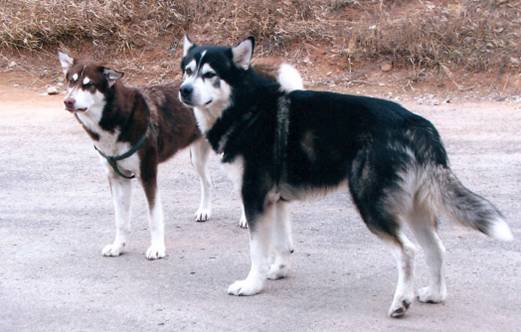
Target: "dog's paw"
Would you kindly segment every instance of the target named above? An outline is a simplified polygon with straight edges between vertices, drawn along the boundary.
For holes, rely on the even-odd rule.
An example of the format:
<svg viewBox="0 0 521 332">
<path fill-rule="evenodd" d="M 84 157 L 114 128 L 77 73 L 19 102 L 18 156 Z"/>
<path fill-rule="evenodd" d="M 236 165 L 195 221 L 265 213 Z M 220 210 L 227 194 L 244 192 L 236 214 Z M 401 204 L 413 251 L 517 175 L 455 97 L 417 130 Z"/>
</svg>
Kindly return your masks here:
<svg viewBox="0 0 521 332">
<path fill-rule="evenodd" d="M 443 291 L 435 290 L 431 287 L 423 287 L 425 288 L 420 288 L 417 292 L 417 297 L 420 302 L 427 303 L 434 303 L 432 304 L 443 302 L 446 298 L 446 291 Z"/>
<path fill-rule="evenodd" d="M 227 291 L 229 295 L 242 296 L 247 296 L 254 295 L 262 291 L 263 286 L 263 282 L 258 280 L 244 279 L 246 280 L 239 280 L 230 285 Z"/>
<path fill-rule="evenodd" d="M 285 278 L 287 277 L 289 270 L 289 268 L 287 264 L 272 264 L 269 271 L 267 275 L 267 279 L 274 280 Z"/>
<path fill-rule="evenodd" d="M 195 221 L 198 222 L 205 222 L 209 220 L 211 216 L 211 212 L 210 209 L 206 208 L 200 208 L 196 211 L 195 216 Z"/>
<path fill-rule="evenodd" d="M 124 244 L 118 244 L 115 243 L 107 245 L 102 249 L 102 255 L 106 257 L 116 257 L 121 255 L 123 250 Z"/>
<path fill-rule="evenodd" d="M 157 259 L 164 258 L 166 254 L 166 249 L 164 245 L 162 245 L 152 244 L 147 250 L 145 255 L 148 260 L 155 260 Z"/>
<path fill-rule="evenodd" d="M 406 312 L 409 308 L 414 298 L 414 294 L 411 292 L 412 293 L 406 295 L 402 295 L 398 297 L 395 297 L 391 306 L 388 313 L 391 318 L 400 318 L 404 316 Z"/>
<path fill-rule="evenodd" d="M 244 228 L 248 228 L 248 225 L 246 217 L 243 213 L 239 221 L 239 227 Z"/>
</svg>

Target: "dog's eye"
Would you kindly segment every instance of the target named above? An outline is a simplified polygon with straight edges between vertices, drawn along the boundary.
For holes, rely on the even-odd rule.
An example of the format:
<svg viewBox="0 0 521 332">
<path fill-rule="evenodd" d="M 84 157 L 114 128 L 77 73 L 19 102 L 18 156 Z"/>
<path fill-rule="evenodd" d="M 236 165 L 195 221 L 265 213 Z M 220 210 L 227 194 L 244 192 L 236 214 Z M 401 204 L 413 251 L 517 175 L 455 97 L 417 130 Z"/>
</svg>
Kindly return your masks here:
<svg viewBox="0 0 521 332">
<path fill-rule="evenodd" d="M 217 75 L 213 72 L 207 72 L 203 74 L 203 78 L 208 79 L 210 79 L 216 76 Z"/>
<path fill-rule="evenodd" d="M 191 76 L 193 74 L 193 70 L 191 68 L 187 68 L 185 71 L 186 75 Z"/>
</svg>

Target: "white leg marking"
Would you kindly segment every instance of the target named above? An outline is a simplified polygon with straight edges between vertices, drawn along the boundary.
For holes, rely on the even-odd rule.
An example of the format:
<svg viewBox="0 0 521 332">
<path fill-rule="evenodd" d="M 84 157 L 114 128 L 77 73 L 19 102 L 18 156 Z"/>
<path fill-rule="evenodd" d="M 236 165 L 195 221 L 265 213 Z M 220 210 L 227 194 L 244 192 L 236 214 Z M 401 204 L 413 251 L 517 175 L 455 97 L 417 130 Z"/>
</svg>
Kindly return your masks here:
<svg viewBox="0 0 521 332">
<path fill-rule="evenodd" d="M 195 221 L 202 222 L 209 220 L 211 216 L 211 181 L 207 173 L 207 169 L 206 165 L 210 151 L 210 147 L 205 140 L 202 139 L 191 145 L 191 155 L 192 163 L 200 179 L 201 194 L 200 205 L 195 214 Z"/>
<path fill-rule="evenodd" d="M 287 203 L 279 201 L 276 205 L 275 210 L 274 226 L 272 228 L 272 242 L 273 246 L 272 249 L 273 257 L 271 266 L 267 276 L 268 279 L 274 280 L 286 277 L 289 271 L 290 264 L 289 259 L 290 254 L 294 251 L 291 230 L 291 225 L 287 205 Z"/>
<path fill-rule="evenodd" d="M 425 258 L 431 275 L 430 286 L 419 289 L 417 294 L 420 302 L 437 303 L 444 301 L 447 295 L 443 264 L 445 249 L 435 229 L 435 219 L 427 214 L 414 216 L 410 221 L 411 229 L 415 235 L 416 239 L 423 249 L 425 253 Z"/>
<path fill-rule="evenodd" d="M 408 309 L 414 298 L 414 288 L 413 284 L 415 247 L 406 237 L 403 233 L 398 233 L 398 238 L 402 245 L 394 242 L 388 242 L 392 245 L 393 253 L 397 261 L 398 275 L 398 281 L 393 300 L 388 313 L 390 317 L 397 318 L 402 317 Z"/>
<path fill-rule="evenodd" d="M 102 250 L 102 255 L 110 257 L 118 256 L 122 253 L 123 249 L 127 243 L 130 230 L 130 210 L 132 191 L 132 184 L 130 180 L 125 179 L 115 176 L 109 176 L 109 180 L 115 213 L 115 225 L 116 231 L 113 243 L 105 246 Z"/>
<path fill-rule="evenodd" d="M 254 295 L 262 291 L 269 268 L 269 255 L 271 232 L 275 208 L 267 206 L 263 216 L 257 216 L 253 229 L 249 228 L 250 238 L 250 245 L 251 267 L 248 276 L 243 280 L 239 280 L 230 285 L 228 289 L 228 294 L 233 295 L 244 295 L 242 296 Z"/>
<path fill-rule="evenodd" d="M 165 257 L 166 253 L 165 241 L 164 228 L 164 219 L 161 198 L 159 192 L 156 186 L 155 202 L 152 207 L 149 201 L 149 224 L 151 239 L 151 243 L 150 247 L 146 250 L 146 259 L 152 260 L 159 259 Z"/>
</svg>

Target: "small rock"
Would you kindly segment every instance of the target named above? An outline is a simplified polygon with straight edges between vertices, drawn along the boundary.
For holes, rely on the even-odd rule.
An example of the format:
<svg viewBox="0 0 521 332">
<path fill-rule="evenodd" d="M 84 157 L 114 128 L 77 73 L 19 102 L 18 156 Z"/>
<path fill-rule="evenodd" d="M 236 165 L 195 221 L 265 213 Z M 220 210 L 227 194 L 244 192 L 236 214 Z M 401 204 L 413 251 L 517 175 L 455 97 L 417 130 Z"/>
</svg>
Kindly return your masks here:
<svg viewBox="0 0 521 332">
<path fill-rule="evenodd" d="M 17 66 L 17 63 L 14 61 L 12 61 L 8 64 L 8 68 L 11 69 Z"/>
<path fill-rule="evenodd" d="M 55 95 L 59 93 L 58 89 L 54 86 L 49 86 L 47 89 L 47 95 Z"/>
<path fill-rule="evenodd" d="M 383 63 L 380 67 L 383 72 L 388 72 L 392 70 L 392 64 L 390 63 Z"/>
</svg>

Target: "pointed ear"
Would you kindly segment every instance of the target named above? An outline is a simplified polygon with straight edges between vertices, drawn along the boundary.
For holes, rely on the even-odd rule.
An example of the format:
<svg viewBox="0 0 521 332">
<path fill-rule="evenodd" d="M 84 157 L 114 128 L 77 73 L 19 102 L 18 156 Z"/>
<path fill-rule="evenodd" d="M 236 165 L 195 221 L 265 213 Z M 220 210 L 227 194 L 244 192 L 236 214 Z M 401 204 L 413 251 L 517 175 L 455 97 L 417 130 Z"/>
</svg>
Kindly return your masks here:
<svg viewBox="0 0 521 332">
<path fill-rule="evenodd" d="M 183 39 L 183 57 L 186 56 L 186 55 L 190 49 L 191 48 L 196 45 L 190 40 L 190 39 L 187 33 L 185 33 Z"/>
<path fill-rule="evenodd" d="M 251 63 L 255 41 L 254 37 L 250 36 L 244 40 L 236 46 L 232 48 L 233 62 L 239 67 L 246 70 L 248 69 Z"/>
<path fill-rule="evenodd" d="M 103 71 L 103 75 L 107 80 L 110 88 L 111 87 L 116 83 L 116 81 L 122 78 L 124 74 L 123 72 L 119 72 L 108 68 L 104 68 Z"/>
<path fill-rule="evenodd" d="M 64 74 L 68 73 L 67 72 L 74 63 L 74 59 L 70 56 L 67 54 L 60 51 L 58 51 L 58 55 L 61 66 Z"/>
</svg>

